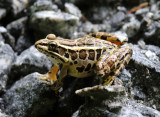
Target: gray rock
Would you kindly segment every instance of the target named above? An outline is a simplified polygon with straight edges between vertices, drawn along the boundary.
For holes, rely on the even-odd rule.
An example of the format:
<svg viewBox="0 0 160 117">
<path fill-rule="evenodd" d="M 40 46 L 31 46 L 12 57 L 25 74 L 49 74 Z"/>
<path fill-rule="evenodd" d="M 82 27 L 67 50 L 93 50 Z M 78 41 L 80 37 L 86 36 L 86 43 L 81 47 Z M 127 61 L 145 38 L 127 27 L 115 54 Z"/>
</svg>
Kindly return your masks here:
<svg viewBox="0 0 160 117">
<path fill-rule="evenodd" d="M 58 6 L 54 4 L 53 4 L 51 0 L 38 0 L 35 2 L 34 3 L 29 9 L 29 12 L 32 13 L 39 11 L 48 10 L 52 10 L 57 12 L 58 10 Z"/>
<path fill-rule="evenodd" d="M 145 116 L 156 117 L 160 116 L 160 112 L 144 105 L 139 103 L 137 103 L 126 98 L 124 94 L 125 90 L 123 86 L 119 86 L 114 85 L 116 86 L 97 86 L 81 89 L 76 91 L 77 94 L 81 96 L 87 97 L 84 105 L 81 106 L 78 111 L 77 111 L 71 116 L 74 117 L 87 117 L 85 116 L 94 117 L 116 117 L 123 117 L 134 116 L 143 117 Z M 107 94 L 108 92 L 108 96 Z M 104 98 L 101 98 L 102 97 Z"/>
<path fill-rule="evenodd" d="M 35 13 L 31 16 L 30 23 L 30 27 L 34 30 L 34 34 L 36 35 L 40 35 L 41 33 L 41 38 L 43 34 L 43 37 L 50 33 L 54 33 L 55 35 L 65 37 L 69 37 L 75 32 L 79 18 L 76 16 L 66 13 L 50 11 L 40 11 Z"/>
<path fill-rule="evenodd" d="M 122 26 L 123 25 L 123 21 L 126 17 L 125 13 L 120 11 L 118 12 L 114 15 L 113 15 L 111 19 L 112 25 L 113 27 L 117 29 L 118 28 Z"/>
<path fill-rule="evenodd" d="M 5 27 L 1 26 L 0 27 L 0 33 L 7 33 L 7 29 Z"/>
<path fill-rule="evenodd" d="M 34 46 L 31 46 L 30 48 L 22 52 L 16 59 L 12 66 L 10 76 L 10 81 L 9 81 L 11 84 L 16 80 L 20 78 L 22 76 L 24 76 L 30 73 L 35 72 L 45 73 L 46 72 L 50 69 L 51 65 L 51 63 L 47 57 L 43 54 L 38 51 Z"/>
<path fill-rule="evenodd" d="M 133 53 L 132 60 L 136 62 L 136 64 L 138 64 L 144 66 L 148 68 L 154 69 L 156 72 L 160 73 L 160 61 L 158 56 L 155 56 L 157 55 L 153 52 L 149 50 L 145 50 L 141 49 L 136 45 L 131 46 L 133 47 Z"/>
<path fill-rule="evenodd" d="M 30 47 L 32 44 L 29 36 L 23 35 L 21 35 L 18 39 L 16 43 L 15 49 L 16 53 L 17 51 L 19 55 L 23 50 L 24 50 Z"/>
<path fill-rule="evenodd" d="M 129 38 L 134 37 L 138 32 L 140 28 L 140 22 L 136 19 L 133 17 L 132 17 L 129 22 L 124 24 L 122 27 L 122 31 L 126 32 Z"/>
<path fill-rule="evenodd" d="M 9 117 L 9 116 L 2 112 L 1 108 L 0 110 L 0 117 Z"/>
<path fill-rule="evenodd" d="M 146 18 L 145 16 L 141 22 L 140 29 L 141 33 L 142 31 L 143 37 L 145 42 L 149 44 L 153 44 L 159 46 L 160 42 L 159 40 L 160 38 L 159 34 L 160 32 L 160 22 L 157 21 L 157 17 L 159 20 L 160 16 L 160 13 L 153 13 L 155 14 L 150 17 L 149 15 L 146 15 Z"/>
<path fill-rule="evenodd" d="M 106 22 L 105 26 L 104 24 L 93 24 L 90 22 L 86 22 L 84 23 L 83 23 L 80 29 L 81 31 L 87 33 L 88 34 L 92 32 L 98 32 L 103 30 L 106 31 L 106 29 L 108 33 L 111 29 L 111 25 L 110 24 Z"/>
<path fill-rule="evenodd" d="M 5 27 L 1 26 L 0 27 L 0 32 L 2 37 L 5 42 L 6 43 L 8 43 L 13 49 L 15 45 L 15 38 L 9 33 Z"/>
<path fill-rule="evenodd" d="M 151 106 L 151 108 L 154 104 L 154 108 L 160 109 L 160 105 L 159 107 L 160 101 L 159 101 L 160 99 L 160 84 L 159 80 L 160 76 L 160 61 L 158 56 L 156 55 L 155 50 L 156 49 L 154 46 L 154 51 L 153 50 L 147 50 L 150 48 L 148 48 L 149 46 L 147 44 L 145 49 L 141 49 L 138 45 L 132 45 L 133 49 L 133 55 L 131 60 L 127 68 L 126 68 L 131 74 L 132 75 L 130 83 L 127 90 L 130 92 L 131 97 L 134 97 L 134 99 L 143 100 L 145 104 Z M 158 46 L 157 49 L 159 49 Z"/>
<path fill-rule="evenodd" d="M 65 3 L 65 11 L 80 18 L 81 18 L 82 15 L 81 12 L 78 7 L 77 8 L 74 4 L 70 3 Z"/>
<path fill-rule="evenodd" d="M 138 15 L 142 15 L 142 16 L 148 13 L 149 11 L 149 7 L 145 7 L 147 8 L 142 8 L 136 11 L 135 14 Z"/>
<path fill-rule="evenodd" d="M 12 117 L 35 117 L 46 116 L 49 111 L 53 108 L 56 102 L 57 98 L 52 90 L 44 84 L 39 83 L 41 82 L 38 78 L 38 73 L 33 73 L 31 74 L 30 74 L 18 81 L 8 90 L 7 91 L 2 97 L 5 103 L 5 113 L 11 116 Z M 54 113 L 53 110 L 52 112 Z"/>
<path fill-rule="evenodd" d="M 152 45 L 146 45 L 145 48 L 147 50 L 149 50 L 156 54 L 160 59 L 160 47 Z"/>
<path fill-rule="evenodd" d="M 0 20 L 6 16 L 6 9 L 1 8 L 0 11 Z"/>
<path fill-rule="evenodd" d="M 7 44 L 4 44 L 2 41 L 0 44 L 0 67 L 1 65 L 0 70 L 0 94 L 6 91 L 6 83 L 7 85 L 8 75 L 9 75 L 12 64 L 14 61 L 16 56 L 15 56 L 14 52 L 11 47 Z"/>
<path fill-rule="evenodd" d="M 27 8 L 31 1 L 29 0 L 3 0 L 1 1 L 1 5 L 4 9 L 5 8 L 9 11 L 10 11 L 13 16 L 16 17 L 18 15 L 23 13 L 26 8 Z"/>
<path fill-rule="evenodd" d="M 23 18 L 18 19 L 14 21 L 13 21 L 6 26 L 7 29 L 9 33 L 15 37 L 16 38 L 17 38 L 22 34 L 24 33 L 26 27 L 27 19 L 29 18 L 25 17 L 21 17 Z"/>
</svg>

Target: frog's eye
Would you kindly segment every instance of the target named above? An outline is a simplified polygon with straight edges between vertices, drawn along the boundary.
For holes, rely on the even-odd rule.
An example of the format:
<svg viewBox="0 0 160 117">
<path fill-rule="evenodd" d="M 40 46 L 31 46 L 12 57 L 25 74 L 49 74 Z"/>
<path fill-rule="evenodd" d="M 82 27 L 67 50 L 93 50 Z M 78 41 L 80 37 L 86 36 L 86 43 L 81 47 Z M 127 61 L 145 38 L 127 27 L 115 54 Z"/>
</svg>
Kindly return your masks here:
<svg viewBox="0 0 160 117">
<path fill-rule="evenodd" d="M 47 39 L 52 40 L 56 39 L 56 35 L 52 34 L 48 34 L 46 37 Z"/>
<path fill-rule="evenodd" d="M 52 51 L 56 49 L 57 45 L 57 44 L 52 42 L 52 44 L 51 42 L 48 46 L 48 50 L 52 50 Z"/>
</svg>

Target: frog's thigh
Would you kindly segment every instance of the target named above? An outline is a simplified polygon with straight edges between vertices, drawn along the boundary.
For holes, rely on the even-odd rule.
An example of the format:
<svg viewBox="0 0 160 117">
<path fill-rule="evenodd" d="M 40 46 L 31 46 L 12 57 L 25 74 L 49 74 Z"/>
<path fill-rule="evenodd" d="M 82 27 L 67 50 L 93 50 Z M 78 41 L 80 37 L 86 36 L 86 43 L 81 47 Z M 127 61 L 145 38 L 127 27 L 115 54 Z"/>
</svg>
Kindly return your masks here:
<svg viewBox="0 0 160 117">
<path fill-rule="evenodd" d="M 60 71 L 60 73 L 59 77 L 52 87 L 52 90 L 56 91 L 54 92 L 58 92 L 58 91 L 63 85 L 63 81 L 65 77 L 66 75 L 67 77 L 68 67 L 67 65 L 63 65 Z"/>
<path fill-rule="evenodd" d="M 43 80 L 49 80 L 51 85 L 52 83 L 53 85 L 53 81 L 54 83 L 57 79 L 57 73 L 59 68 L 57 67 L 59 66 L 53 65 L 48 73 L 45 74 L 40 76 L 40 79 Z"/>
<path fill-rule="evenodd" d="M 124 40 L 122 42 L 120 38 L 122 38 L 122 35 L 121 37 L 118 35 L 113 34 L 104 32 L 96 32 L 94 33 L 89 33 L 91 34 L 84 36 L 87 37 L 93 37 L 104 40 L 108 41 L 115 44 L 119 46 L 119 47 L 127 42 L 129 40 L 127 38 Z"/>
<path fill-rule="evenodd" d="M 126 63 L 128 64 L 129 61 L 131 57 L 132 53 L 132 48 L 130 46 L 127 46 L 123 47 L 119 49 L 112 54 L 108 57 L 106 58 L 104 54 L 97 63 L 96 66 L 97 74 L 103 78 L 104 82 L 103 84 L 106 85 L 110 85 L 116 77 L 116 76 L 120 74 L 120 70 L 121 72 L 124 68 Z"/>
</svg>

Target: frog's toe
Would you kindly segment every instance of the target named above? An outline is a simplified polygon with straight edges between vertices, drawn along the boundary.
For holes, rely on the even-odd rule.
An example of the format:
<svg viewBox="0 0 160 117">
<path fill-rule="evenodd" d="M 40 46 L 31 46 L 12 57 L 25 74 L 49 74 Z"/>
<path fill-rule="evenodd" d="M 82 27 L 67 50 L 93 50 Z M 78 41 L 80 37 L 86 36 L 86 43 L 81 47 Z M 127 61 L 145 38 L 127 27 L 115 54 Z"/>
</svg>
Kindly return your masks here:
<svg viewBox="0 0 160 117">
<path fill-rule="evenodd" d="M 43 84 L 52 85 L 52 83 L 48 81 L 42 81 L 39 83 Z"/>
<path fill-rule="evenodd" d="M 42 84 L 43 83 L 51 85 L 54 83 L 53 78 L 47 74 L 41 75 L 43 74 L 38 74 L 40 80 L 43 80 Z"/>
<path fill-rule="evenodd" d="M 113 85 L 123 85 L 122 79 L 121 81 L 118 77 L 116 77 L 113 82 Z"/>
</svg>

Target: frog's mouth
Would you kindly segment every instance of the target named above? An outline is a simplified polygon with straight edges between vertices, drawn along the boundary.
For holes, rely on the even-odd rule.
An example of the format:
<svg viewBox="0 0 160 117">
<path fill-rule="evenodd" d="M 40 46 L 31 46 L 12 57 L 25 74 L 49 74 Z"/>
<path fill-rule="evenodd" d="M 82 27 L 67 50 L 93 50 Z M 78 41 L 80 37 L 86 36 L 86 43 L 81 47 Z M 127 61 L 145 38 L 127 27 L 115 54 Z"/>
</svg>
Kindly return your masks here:
<svg viewBox="0 0 160 117">
<path fill-rule="evenodd" d="M 57 51 L 56 46 L 54 49 L 52 45 L 51 47 L 50 45 L 46 43 L 42 43 L 38 41 L 38 42 L 35 43 L 35 46 L 37 50 L 46 55 L 49 57 L 53 58 L 57 60 L 59 59 L 59 60 L 63 62 L 67 62 L 68 61 L 67 58 L 66 58 L 58 53 L 58 49 Z"/>
</svg>

